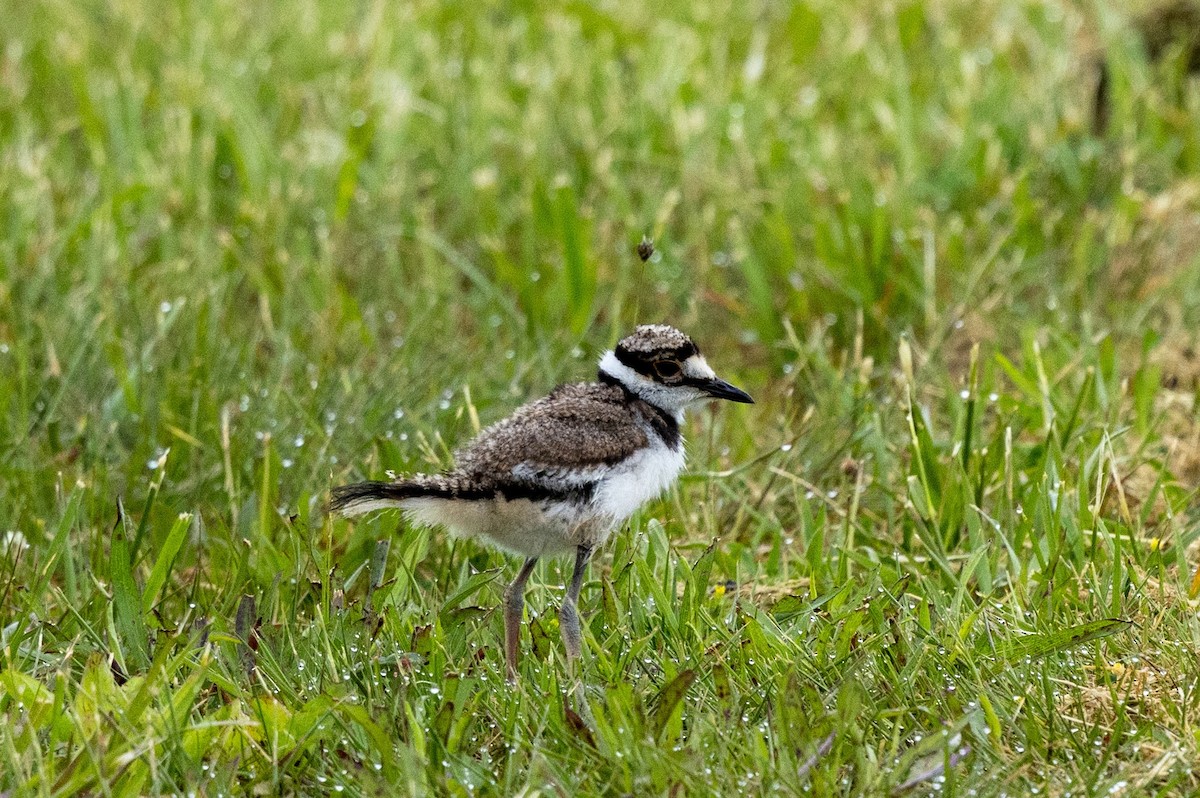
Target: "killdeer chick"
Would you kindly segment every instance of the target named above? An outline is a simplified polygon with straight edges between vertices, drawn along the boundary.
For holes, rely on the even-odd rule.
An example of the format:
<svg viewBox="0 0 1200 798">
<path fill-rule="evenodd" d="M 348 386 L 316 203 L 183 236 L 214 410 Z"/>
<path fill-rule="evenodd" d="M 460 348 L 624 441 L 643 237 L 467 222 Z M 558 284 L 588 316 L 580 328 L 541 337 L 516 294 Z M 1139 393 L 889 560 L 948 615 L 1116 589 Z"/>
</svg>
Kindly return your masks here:
<svg viewBox="0 0 1200 798">
<path fill-rule="evenodd" d="M 559 612 L 561 634 L 570 666 L 581 654 L 581 630 L 576 604 L 589 558 L 635 510 L 671 486 L 684 466 L 685 454 L 680 428 L 685 409 L 714 398 L 752 404 L 751 396 L 717 377 L 688 335 L 668 325 L 643 325 L 600 358 L 597 382 L 561 385 L 548 396 L 520 407 L 509 417 L 489 427 L 457 454 L 457 468 L 437 475 L 415 474 L 393 482 L 369 481 L 334 488 L 329 510 L 348 517 L 386 508 L 400 508 L 416 525 L 441 526 L 459 536 L 478 539 L 526 559 L 504 594 L 505 654 L 509 682 L 515 681 L 525 585 L 539 557 L 575 553 L 574 570 Z"/>
</svg>

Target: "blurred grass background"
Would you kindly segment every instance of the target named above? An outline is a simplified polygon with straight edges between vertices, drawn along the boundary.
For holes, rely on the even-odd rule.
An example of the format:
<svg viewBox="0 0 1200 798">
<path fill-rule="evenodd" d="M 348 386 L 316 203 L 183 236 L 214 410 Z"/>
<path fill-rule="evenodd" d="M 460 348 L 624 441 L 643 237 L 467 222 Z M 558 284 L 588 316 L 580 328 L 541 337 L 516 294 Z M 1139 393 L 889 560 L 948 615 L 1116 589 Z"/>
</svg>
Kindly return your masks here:
<svg viewBox="0 0 1200 798">
<path fill-rule="evenodd" d="M 1200 469 L 1194 330 L 1200 322 L 1200 100 L 1185 40 L 1150 60 L 1129 8 L 1105 3 L 928 0 L 876 3 L 378 3 L 87 2 L 14 5 L 0 34 L 0 488 L 2 649 L 0 788 L 42 793 L 352 792 L 687 794 L 751 792 L 1008 794 L 1194 790 L 1197 746 L 1193 488 Z M 499 682 L 497 597 L 511 563 L 474 546 L 402 530 L 387 516 L 351 526 L 318 517 L 328 487 L 350 479 L 449 465 L 455 444 L 557 382 L 588 377 L 600 352 L 636 323 L 665 320 L 692 332 L 720 372 L 757 397 L 757 406 L 706 413 L 690 426 L 691 477 L 637 520 L 594 570 L 582 600 L 590 628 L 590 719 L 582 726 L 561 706 L 554 564 L 535 577 L 525 686 L 511 694 Z M 1108 126 L 1095 129 L 1093 104 L 1101 60 L 1110 78 Z M 369 565 L 378 538 L 392 541 L 383 572 Z M 657 246 L 646 265 L 633 252 L 644 234 Z"/>
</svg>

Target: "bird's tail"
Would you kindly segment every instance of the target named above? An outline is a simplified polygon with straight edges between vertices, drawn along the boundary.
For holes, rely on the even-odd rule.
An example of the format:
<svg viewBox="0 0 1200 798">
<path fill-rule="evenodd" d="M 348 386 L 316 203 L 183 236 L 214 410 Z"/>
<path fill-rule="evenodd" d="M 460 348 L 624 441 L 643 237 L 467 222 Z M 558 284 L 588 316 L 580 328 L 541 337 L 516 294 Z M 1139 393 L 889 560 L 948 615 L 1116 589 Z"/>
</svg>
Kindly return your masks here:
<svg viewBox="0 0 1200 798">
<path fill-rule="evenodd" d="M 415 479 L 396 482 L 369 481 L 340 486 L 333 489 L 328 507 L 329 512 L 346 517 L 353 517 L 377 510 L 401 508 L 405 500 L 429 496 L 431 492 L 429 486 Z"/>
</svg>

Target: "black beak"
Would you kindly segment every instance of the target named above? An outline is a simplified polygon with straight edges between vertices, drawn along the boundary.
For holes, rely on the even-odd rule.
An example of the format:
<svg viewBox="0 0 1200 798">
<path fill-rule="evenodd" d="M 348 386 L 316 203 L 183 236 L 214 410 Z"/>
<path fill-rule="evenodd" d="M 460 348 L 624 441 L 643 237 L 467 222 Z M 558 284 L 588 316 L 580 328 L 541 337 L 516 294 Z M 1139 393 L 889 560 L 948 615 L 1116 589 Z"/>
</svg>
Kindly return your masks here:
<svg viewBox="0 0 1200 798">
<path fill-rule="evenodd" d="M 735 402 L 753 404 L 754 400 L 748 393 L 718 378 L 696 380 L 691 383 L 713 398 L 727 400 Z"/>
</svg>

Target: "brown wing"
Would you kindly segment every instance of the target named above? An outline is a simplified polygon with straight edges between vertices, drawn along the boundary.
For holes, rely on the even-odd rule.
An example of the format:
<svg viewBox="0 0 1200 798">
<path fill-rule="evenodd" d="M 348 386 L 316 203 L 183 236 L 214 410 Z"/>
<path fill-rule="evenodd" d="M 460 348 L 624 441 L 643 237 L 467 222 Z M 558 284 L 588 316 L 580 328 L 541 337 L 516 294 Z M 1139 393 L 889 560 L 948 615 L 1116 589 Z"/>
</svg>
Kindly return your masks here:
<svg viewBox="0 0 1200 798">
<path fill-rule="evenodd" d="M 598 480 L 609 468 L 648 445 L 646 433 L 634 417 L 619 391 L 600 385 L 573 385 L 562 387 L 547 397 L 519 408 L 512 416 L 486 429 L 458 455 L 458 472 L 503 483 L 510 482 L 539 485 L 549 490 L 560 490 L 579 487 Z"/>
</svg>

